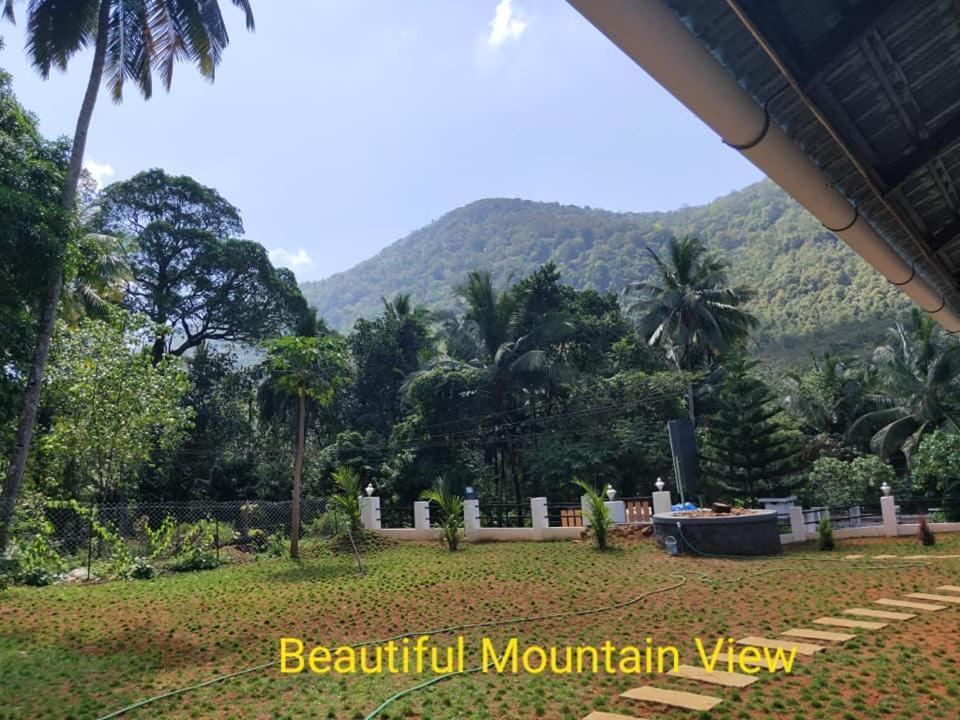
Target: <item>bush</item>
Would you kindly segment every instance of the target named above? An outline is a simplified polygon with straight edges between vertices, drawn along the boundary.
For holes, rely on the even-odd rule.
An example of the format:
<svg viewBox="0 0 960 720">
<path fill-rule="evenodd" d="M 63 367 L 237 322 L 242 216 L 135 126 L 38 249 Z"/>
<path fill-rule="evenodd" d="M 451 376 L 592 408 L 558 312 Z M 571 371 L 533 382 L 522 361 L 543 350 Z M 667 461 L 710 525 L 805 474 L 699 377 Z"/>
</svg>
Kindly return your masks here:
<svg viewBox="0 0 960 720">
<path fill-rule="evenodd" d="M 156 574 L 156 570 L 154 567 L 145 557 L 135 557 L 134 563 L 129 572 L 129 577 L 135 579 L 152 579 Z"/>
<path fill-rule="evenodd" d="M 819 535 L 818 542 L 819 551 L 832 551 L 835 547 L 835 543 L 832 529 L 828 518 L 824 517 L 819 524 L 818 531 Z"/>
<path fill-rule="evenodd" d="M 21 583 L 31 586 L 46 586 L 54 583 L 56 576 L 43 566 L 33 566 L 22 571 L 18 579 Z"/>
<path fill-rule="evenodd" d="M 188 572 L 218 568 L 221 564 L 215 555 L 198 547 L 195 547 L 186 553 L 176 558 L 167 568 L 174 572 Z"/>
<path fill-rule="evenodd" d="M 875 456 L 863 456 L 847 461 L 829 457 L 822 457 L 815 461 L 807 477 L 806 501 L 812 504 L 830 507 L 847 507 L 861 504 L 865 501 L 874 502 L 879 498 L 881 485 L 885 482 L 892 486 L 897 485 L 897 479 L 892 467 Z"/>
<path fill-rule="evenodd" d="M 259 528 L 252 528 L 242 533 L 238 533 L 234 541 L 236 548 L 244 552 L 250 552 L 259 553 L 267 550 L 271 540 L 265 531 Z"/>
<path fill-rule="evenodd" d="M 921 518 L 919 525 L 919 536 L 921 541 L 924 546 L 934 546 L 936 542 L 934 533 L 932 531 L 929 526 L 926 518 Z"/>
</svg>

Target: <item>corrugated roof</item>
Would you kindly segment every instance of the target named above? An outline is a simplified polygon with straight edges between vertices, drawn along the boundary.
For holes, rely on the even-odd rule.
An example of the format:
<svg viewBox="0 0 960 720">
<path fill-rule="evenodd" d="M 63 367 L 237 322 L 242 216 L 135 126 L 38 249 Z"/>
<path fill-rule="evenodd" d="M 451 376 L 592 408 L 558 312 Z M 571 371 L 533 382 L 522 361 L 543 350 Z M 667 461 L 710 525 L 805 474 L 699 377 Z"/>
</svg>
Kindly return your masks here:
<svg viewBox="0 0 960 720">
<path fill-rule="evenodd" d="M 955 309 L 960 310 L 960 40 L 960 6 L 951 0 L 666 0 L 673 9 L 759 103 L 767 103 L 771 117 L 822 168 L 840 190 L 904 258 L 940 290 Z"/>
</svg>

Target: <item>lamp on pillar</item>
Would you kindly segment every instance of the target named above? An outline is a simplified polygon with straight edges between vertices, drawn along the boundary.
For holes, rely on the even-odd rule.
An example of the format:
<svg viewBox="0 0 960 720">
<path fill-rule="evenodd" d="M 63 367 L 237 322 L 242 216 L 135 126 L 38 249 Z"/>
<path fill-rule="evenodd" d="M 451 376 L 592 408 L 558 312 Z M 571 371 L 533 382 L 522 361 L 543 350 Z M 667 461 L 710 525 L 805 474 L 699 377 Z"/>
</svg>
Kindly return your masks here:
<svg viewBox="0 0 960 720">
<path fill-rule="evenodd" d="M 659 492 L 663 491 L 665 484 L 662 479 L 663 478 L 658 477 L 656 482 L 654 484 L 657 489 L 658 493 Z"/>
<path fill-rule="evenodd" d="M 892 488 L 891 487 L 886 480 L 882 484 L 880 488 L 884 496 L 889 496 L 891 492 Z"/>
<path fill-rule="evenodd" d="M 365 489 L 366 493 L 368 497 L 372 496 L 373 492 L 374 492 L 374 488 L 372 485 L 372 483 L 368 483 L 368 484 Z"/>
<path fill-rule="evenodd" d="M 615 497 L 617 492 L 609 483 L 606 489 L 606 494 L 608 498 L 612 503 Z"/>
</svg>

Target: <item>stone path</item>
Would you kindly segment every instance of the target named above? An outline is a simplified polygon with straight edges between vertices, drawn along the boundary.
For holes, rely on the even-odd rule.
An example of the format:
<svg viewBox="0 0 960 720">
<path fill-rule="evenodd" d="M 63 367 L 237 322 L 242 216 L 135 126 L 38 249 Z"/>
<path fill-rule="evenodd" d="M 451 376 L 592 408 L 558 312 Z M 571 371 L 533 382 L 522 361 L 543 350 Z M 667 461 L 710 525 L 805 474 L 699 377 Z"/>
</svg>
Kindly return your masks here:
<svg viewBox="0 0 960 720">
<path fill-rule="evenodd" d="M 690 692 L 669 690 L 651 686 L 641 686 L 622 693 L 621 698 L 704 712 L 710 710 L 723 702 L 722 698 Z M 757 682 L 757 675 L 719 670 L 708 672 L 704 667 L 682 664 L 666 675 L 714 685 L 742 688 Z M 872 601 L 879 605 L 927 612 L 945 610 L 947 606 L 919 600 L 960 604 L 960 586 L 944 585 L 935 589 L 942 592 L 958 593 L 954 595 L 911 593 L 905 596 L 915 600 L 879 599 Z M 826 646 L 803 642 L 754 636 L 749 636 L 736 641 L 737 645 L 774 650 L 794 651 L 798 655 L 812 656 L 826 650 Z M 806 628 L 792 628 L 780 634 L 784 637 L 842 643 L 857 637 L 853 634 Z M 814 624 L 868 630 L 881 630 L 890 623 L 852 619 L 845 617 L 823 617 L 812 620 Z M 899 622 L 915 618 L 915 613 L 902 612 L 855 607 L 843 610 L 842 614 L 874 618 Z M 583 720 L 643 720 L 633 716 L 609 712 L 593 711 Z M 770 672 L 765 658 L 748 659 L 733 655 L 734 667 L 757 667 Z M 732 656 L 728 653 L 717 653 L 717 667 L 728 667 Z M 783 661 L 775 660 L 774 671 L 784 669 Z M 882 559 L 898 556 L 873 556 Z M 863 556 L 846 556 L 851 560 Z"/>
<path fill-rule="evenodd" d="M 947 609 L 947 606 L 916 602 L 891 599 L 882 598 L 874 601 L 874 603 L 886 606 L 906 608 L 927 611 L 938 611 Z"/>
<path fill-rule="evenodd" d="M 840 633 L 813 629 L 801 628 L 794 628 L 780 634 L 789 637 L 795 637 L 816 640 L 836 642 L 845 642 L 856 637 L 854 634 Z"/>
<path fill-rule="evenodd" d="M 708 671 L 703 667 L 681 664 L 675 670 L 671 670 L 668 675 L 676 676 L 722 686 L 742 688 L 752 684 L 758 679 L 753 676 L 740 673 L 716 670 Z"/>
<path fill-rule="evenodd" d="M 681 691 L 667 690 L 650 686 L 644 686 L 623 692 L 620 696 L 625 698 L 648 702 L 664 704 L 685 709 L 702 711 L 709 710 L 721 703 L 722 698 Z"/>
<path fill-rule="evenodd" d="M 813 623 L 823 625 L 847 628 L 854 628 L 872 630 L 877 630 L 886 627 L 887 623 L 873 621 L 853 620 L 845 618 L 823 617 L 813 620 Z"/>
<path fill-rule="evenodd" d="M 871 609 L 867 608 L 852 608 L 841 611 L 845 614 L 856 615 L 891 620 L 901 621 L 915 618 L 916 614 Z"/>
</svg>

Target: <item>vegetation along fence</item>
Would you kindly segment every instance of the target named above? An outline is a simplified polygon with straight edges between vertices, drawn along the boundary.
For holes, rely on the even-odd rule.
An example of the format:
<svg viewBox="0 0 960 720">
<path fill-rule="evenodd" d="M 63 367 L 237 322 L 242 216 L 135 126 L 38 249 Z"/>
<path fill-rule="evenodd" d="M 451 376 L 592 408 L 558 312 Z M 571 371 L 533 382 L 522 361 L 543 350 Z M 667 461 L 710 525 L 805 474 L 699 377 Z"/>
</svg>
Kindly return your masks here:
<svg viewBox="0 0 960 720">
<path fill-rule="evenodd" d="M 14 542 L 26 546 L 41 538 L 62 558 L 72 558 L 88 563 L 108 556 L 115 552 L 114 543 L 122 542 L 133 555 L 151 556 L 160 553 L 175 555 L 189 547 L 217 552 L 228 545 L 243 550 L 260 550 L 272 539 L 289 539 L 291 520 L 291 502 L 246 500 L 223 502 L 175 502 L 93 506 L 70 502 L 50 502 L 42 506 L 37 517 L 21 522 L 14 530 Z M 312 523 L 318 520 L 326 508 L 326 499 L 301 499 L 301 536 L 309 535 Z"/>
</svg>

